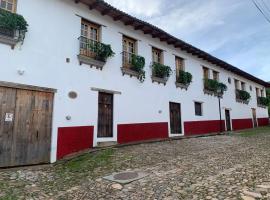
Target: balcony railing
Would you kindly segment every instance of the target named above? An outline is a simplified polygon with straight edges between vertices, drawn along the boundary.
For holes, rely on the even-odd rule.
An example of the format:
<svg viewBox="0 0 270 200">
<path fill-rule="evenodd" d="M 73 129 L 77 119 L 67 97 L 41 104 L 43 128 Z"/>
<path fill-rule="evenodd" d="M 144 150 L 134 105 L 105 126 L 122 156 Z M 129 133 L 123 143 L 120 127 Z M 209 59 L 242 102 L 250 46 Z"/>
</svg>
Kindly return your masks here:
<svg viewBox="0 0 270 200">
<path fill-rule="evenodd" d="M 122 59 L 123 67 L 121 68 L 123 75 L 127 74 L 128 75 L 137 77 L 141 82 L 143 82 L 145 78 L 145 73 L 144 69 L 145 65 L 145 58 L 141 56 L 131 53 L 123 51 L 122 54 Z"/>
<path fill-rule="evenodd" d="M 236 89 L 235 91 L 236 97 L 236 101 L 242 103 L 248 104 L 250 100 L 251 96 L 250 95 L 247 91 Z"/>
<path fill-rule="evenodd" d="M 82 37 L 79 37 L 79 52 L 78 58 L 80 62 L 81 65 L 82 63 L 90 65 L 91 67 L 94 66 L 98 68 L 102 69 L 106 62 L 108 58 L 113 56 L 114 54 L 114 52 L 112 50 L 110 45 L 107 45 L 97 41 L 81 36 Z"/>
<path fill-rule="evenodd" d="M 270 103 L 268 98 L 264 97 L 257 97 L 257 105 L 260 107 L 265 107 L 269 106 L 269 102 Z"/>
</svg>

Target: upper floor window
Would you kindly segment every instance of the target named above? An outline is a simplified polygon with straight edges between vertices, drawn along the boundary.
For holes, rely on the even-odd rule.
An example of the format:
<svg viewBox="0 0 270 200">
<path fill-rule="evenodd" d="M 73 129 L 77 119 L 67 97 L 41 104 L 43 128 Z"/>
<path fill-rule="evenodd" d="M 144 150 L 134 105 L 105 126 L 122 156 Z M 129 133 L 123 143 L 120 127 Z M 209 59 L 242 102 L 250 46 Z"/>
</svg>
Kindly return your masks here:
<svg viewBox="0 0 270 200">
<path fill-rule="evenodd" d="M 93 41 L 98 42 L 100 41 L 100 26 L 96 24 L 89 22 L 85 20 L 82 20 L 81 25 L 81 36 L 82 36 Z"/>
<path fill-rule="evenodd" d="M 0 0 L 0 8 L 11 12 L 16 12 L 16 6 L 17 0 Z"/>
<path fill-rule="evenodd" d="M 264 91 L 265 90 L 261 89 L 261 97 L 264 97 Z"/>
<path fill-rule="evenodd" d="M 135 54 L 136 54 L 136 40 L 133 39 L 125 36 L 123 36 L 123 42 L 122 40 L 123 50 L 123 66 L 126 67 L 130 67 L 132 62 L 132 55 Z"/>
<path fill-rule="evenodd" d="M 152 47 L 152 60 L 154 63 L 158 63 L 163 64 L 163 51 L 159 49 Z"/>
<path fill-rule="evenodd" d="M 243 82 L 241 82 L 241 90 L 245 91 L 246 89 L 246 84 Z"/>
<path fill-rule="evenodd" d="M 240 81 L 236 79 L 234 81 L 235 85 L 235 89 L 240 89 L 240 84 L 239 86 L 240 82 Z"/>
<path fill-rule="evenodd" d="M 215 71 L 213 71 L 213 80 L 214 80 L 218 81 L 219 79 L 219 72 Z"/>
<path fill-rule="evenodd" d="M 256 96 L 259 97 L 260 95 L 260 89 L 258 88 L 256 88 Z"/>
<path fill-rule="evenodd" d="M 205 79 L 209 79 L 209 68 L 205 67 L 203 67 L 203 78 Z"/>
<path fill-rule="evenodd" d="M 184 59 L 179 57 L 175 57 L 175 61 L 176 69 L 177 72 L 182 71 L 184 71 Z"/>
</svg>

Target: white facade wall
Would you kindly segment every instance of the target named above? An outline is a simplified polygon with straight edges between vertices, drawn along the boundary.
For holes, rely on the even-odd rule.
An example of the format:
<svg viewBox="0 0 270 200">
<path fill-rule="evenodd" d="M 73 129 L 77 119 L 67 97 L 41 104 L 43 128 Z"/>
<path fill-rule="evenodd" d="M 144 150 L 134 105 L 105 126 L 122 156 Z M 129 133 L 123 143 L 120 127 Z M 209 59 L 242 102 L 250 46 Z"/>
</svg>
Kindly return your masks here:
<svg viewBox="0 0 270 200">
<path fill-rule="evenodd" d="M 224 119 L 224 109 L 231 109 L 231 119 L 252 118 L 251 108 L 256 108 L 258 118 L 264 118 L 268 117 L 267 109 L 257 107 L 255 87 L 262 88 L 264 87 L 225 70 L 170 46 L 165 43 L 144 34 L 140 31 L 135 31 L 131 26 L 125 26 L 120 22 L 115 22 L 110 18 L 102 15 L 82 4 L 76 4 L 70 0 L 18 0 L 17 13 L 22 14 L 30 25 L 23 46 L 18 45 L 13 51 L 9 46 L 0 44 L 1 65 L 0 81 L 5 81 L 52 88 L 57 89 L 54 102 L 51 162 L 56 160 L 57 127 L 94 125 L 94 145 L 97 141 L 98 92 L 92 91 L 91 86 L 108 90 L 120 91 L 122 93 L 114 95 L 114 138 L 109 140 L 117 141 L 117 124 L 156 122 L 169 122 L 169 101 L 181 103 L 182 121 L 219 120 L 218 98 L 204 94 L 203 89 L 203 78 L 202 65 L 219 72 L 220 81 L 228 85 L 228 90 L 221 101 L 222 111 L 222 119 Z M 102 25 L 101 41 L 106 44 L 111 44 L 113 51 L 116 53 L 114 57 L 109 59 L 102 71 L 84 65 L 80 66 L 77 57 L 79 50 L 79 43 L 78 39 L 80 35 L 81 19 L 78 15 Z M 123 76 L 120 69 L 122 65 L 122 33 L 138 40 L 138 54 L 146 58 L 146 77 L 145 82 L 141 83 L 135 78 Z M 150 65 L 152 57 L 151 45 L 164 50 L 164 64 L 168 65 L 173 69 L 174 73 L 169 79 L 166 86 L 152 82 Z M 175 87 L 175 54 L 185 59 L 185 70 L 193 74 L 193 81 L 187 91 Z M 247 91 L 251 93 L 252 99 L 248 105 L 235 102 L 235 94 L 234 77 L 246 83 Z M 194 101 L 203 102 L 203 116 L 195 116 Z M 67 96 L 70 91 L 78 92 L 78 98 L 73 100 Z M 25 70 L 24 75 L 20 76 L 17 70 Z M 67 115 L 71 116 L 71 120 L 66 120 Z M 70 63 L 66 63 L 66 58 L 70 58 Z M 228 76 L 232 81 L 230 85 L 228 82 Z M 251 84 L 254 90 L 248 89 Z"/>
</svg>

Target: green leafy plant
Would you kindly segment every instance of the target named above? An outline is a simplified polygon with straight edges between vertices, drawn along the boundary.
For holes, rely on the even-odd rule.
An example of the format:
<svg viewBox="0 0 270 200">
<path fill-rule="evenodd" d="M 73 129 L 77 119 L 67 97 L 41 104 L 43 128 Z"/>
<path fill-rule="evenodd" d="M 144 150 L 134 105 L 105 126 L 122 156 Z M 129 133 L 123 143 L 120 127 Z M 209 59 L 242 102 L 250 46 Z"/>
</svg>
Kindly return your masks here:
<svg viewBox="0 0 270 200">
<path fill-rule="evenodd" d="M 141 82 L 143 82 L 145 79 L 145 73 L 144 69 L 145 65 L 145 59 L 144 57 L 133 54 L 132 55 L 131 65 L 131 69 L 139 73 L 139 77 L 138 77 Z"/>
<path fill-rule="evenodd" d="M 189 85 L 192 81 L 193 76 L 192 75 L 191 73 L 183 71 L 184 70 L 180 70 L 178 75 L 177 82 L 180 83 L 184 84 L 185 85 Z"/>
<path fill-rule="evenodd" d="M 241 90 L 237 90 L 237 98 L 239 98 L 241 100 L 245 101 L 249 101 L 251 97 L 251 96 L 247 91 Z"/>
<path fill-rule="evenodd" d="M 102 60 L 100 61 L 106 62 L 106 60 L 110 57 L 112 57 L 116 54 L 112 51 L 111 46 L 112 45 L 107 45 L 97 42 L 96 45 L 96 49 L 95 54 L 96 52 L 96 59 L 98 60 Z"/>
<path fill-rule="evenodd" d="M 269 100 L 268 109 L 269 117 L 270 115 L 270 88 L 267 88 L 266 91 L 266 95 Z"/>
<path fill-rule="evenodd" d="M 211 91 L 216 92 L 221 91 L 222 95 L 227 89 L 227 86 L 223 83 L 216 81 L 218 80 L 208 79 L 204 79 L 204 85 L 205 89 Z"/>
<path fill-rule="evenodd" d="M 265 97 L 259 97 L 257 98 L 258 102 L 259 105 L 268 106 L 270 102 L 269 103 L 269 98 Z"/>
<path fill-rule="evenodd" d="M 160 78 L 166 78 L 170 77 L 170 76 L 172 73 L 172 71 L 170 67 L 159 63 L 154 62 L 152 65 L 152 68 L 153 76 Z"/>
<path fill-rule="evenodd" d="M 0 29 L 2 32 L 6 32 L 13 33 L 13 35 L 15 31 L 18 31 L 19 35 L 18 38 L 19 40 L 23 40 L 25 36 L 25 34 L 28 30 L 28 24 L 24 18 L 23 16 L 13 13 L 7 11 L 2 9 L 0 9 Z"/>
</svg>

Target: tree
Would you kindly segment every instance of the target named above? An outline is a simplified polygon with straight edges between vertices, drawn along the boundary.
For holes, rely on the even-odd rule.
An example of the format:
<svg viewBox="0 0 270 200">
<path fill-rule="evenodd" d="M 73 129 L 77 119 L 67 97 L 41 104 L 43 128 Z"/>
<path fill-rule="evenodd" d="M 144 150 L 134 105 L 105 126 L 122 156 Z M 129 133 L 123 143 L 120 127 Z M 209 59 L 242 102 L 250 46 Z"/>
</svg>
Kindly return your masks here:
<svg viewBox="0 0 270 200">
<path fill-rule="evenodd" d="M 266 95 L 269 100 L 270 98 L 270 88 L 267 88 L 266 91 Z M 268 112 L 270 116 L 270 103 L 268 106 Z"/>
</svg>

